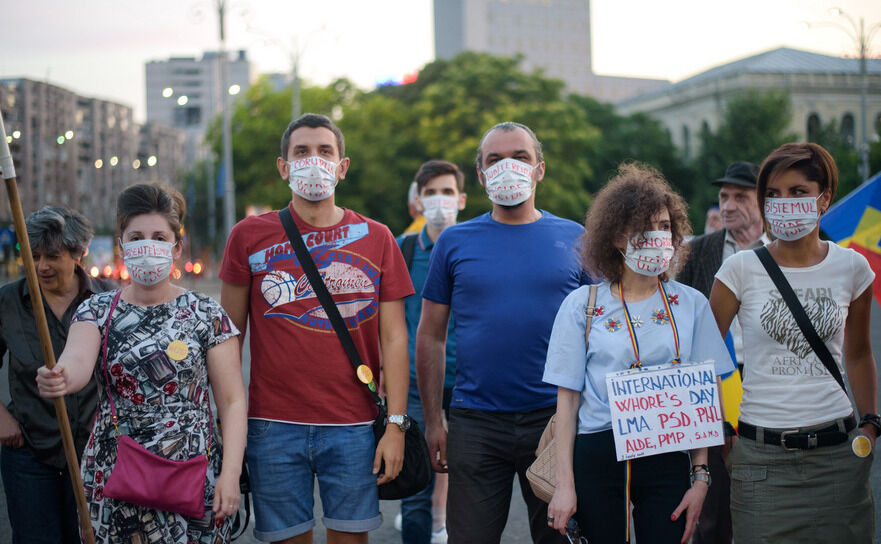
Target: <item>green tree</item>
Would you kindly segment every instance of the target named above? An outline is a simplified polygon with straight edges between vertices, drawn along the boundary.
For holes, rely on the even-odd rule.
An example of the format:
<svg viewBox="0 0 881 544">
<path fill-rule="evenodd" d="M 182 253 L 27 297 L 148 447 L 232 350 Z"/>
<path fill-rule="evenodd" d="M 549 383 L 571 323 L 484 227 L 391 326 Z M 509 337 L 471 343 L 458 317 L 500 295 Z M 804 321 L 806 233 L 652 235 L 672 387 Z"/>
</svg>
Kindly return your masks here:
<svg viewBox="0 0 881 544">
<path fill-rule="evenodd" d="M 537 190 L 537 205 L 554 213 L 577 220 L 581 220 L 590 201 L 584 182 L 593 170 L 583 153 L 600 139 L 599 131 L 590 124 L 581 110 L 562 97 L 563 85 L 561 81 L 544 77 L 540 72 L 526 74 L 520 68 L 521 58 L 495 57 L 490 55 L 468 52 L 447 61 L 436 61 L 426 66 L 412 90 L 384 91 L 400 97 L 411 104 L 417 117 L 417 136 L 425 145 L 426 158 L 444 158 L 458 164 L 466 174 L 466 190 L 472 194 L 464 218 L 489 210 L 491 206 L 477 180 L 475 165 L 476 151 L 481 137 L 486 130 L 501 121 L 517 121 L 531 127 L 542 141 L 547 169 L 545 178 Z"/>
<path fill-rule="evenodd" d="M 279 208 L 290 200 L 290 190 L 286 182 L 280 178 L 275 161 L 279 157 L 281 136 L 291 119 L 291 89 L 275 90 L 266 78 L 262 78 L 250 87 L 243 97 L 236 101 L 231 122 L 236 203 L 236 216 L 240 218 L 244 216 L 245 207 L 250 204 Z M 352 86 L 346 80 L 340 80 L 326 87 L 304 86 L 301 92 L 301 101 L 304 111 L 312 111 L 332 115 L 335 108 L 351 98 Z M 222 140 L 221 121 L 219 116 L 207 130 L 208 140 L 217 160 L 215 171 L 220 168 L 222 153 Z"/>
<path fill-rule="evenodd" d="M 721 176 L 728 165 L 742 159 L 759 165 L 769 153 L 784 143 L 797 140 L 797 135 L 788 131 L 791 115 L 791 103 L 788 93 L 780 91 L 764 91 L 748 90 L 733 96 L 726 103 L 720 125 L 716 133 L 704 130 L 699 134 L 701 148 L 693 164 L 696 175 L 695 190 L 692 196 L 690 216 L 694 224 L 702 224 L 704 214 L 709 204 L 716 200 L 718 190 L 708 182 Z"/>
<path fill-rule="evenodd" d="M 586 153 L 594 171 L 585 188 L 591 192 L 599 190 L 616 172 L 621 163 L 635 161 L 651 165 L 664 174 L 671 184 L 687 201 L 694 193 L 694 173 L 679 157 L 677 151 L 668 134 L 658 121 L 641 112 L 628 116 L 619 115 L 612 104 L 600 102 L 590 97 L 570 95 L 569 99 L 584 111 L 588 121 L 598 129 L 602 136 Z"/>
<path fill-rule="evenodd" d="M 640 160 L 657 166 L 680 188 L 688 186 L 689 169 L 679 160 L 666 132 L 654 121 L 643 115 L 626 117 L 615 114 L 611 106 L 573 95 L 565 96 L 563 82 L 546 77 L 540 72 L 524 73 L 520 57 L 508 58 L 468 52 L 449 60 L 432 61 L 422 69 L 416 82 L 404 86 L 381 87 L 366 93 L 342 79 L 323 87 L 303 85 L 301 93 L 302 110 L 331 115 L 346 135 L 346 152 L 352 163 L 336 197 L 339 203 L 387 224 L 393 232 L 400 232 L 410 222 L 406 206 L 407 188 L 421 162 L 438 157 L 456 163 L 466 173 L 466 191 L 472 195 L 461 219 L 470 218 L 492 208 L 477 180 L 475 157 L 480 138 L 487 129 L 501 121 L 518 121 L 531 127 L 542 141 L 547 172 L 537 191 L 537 205 L 555 214 L 580 221 L 590 203 L 592 193 L 600 188 L 623 160 Z M 280 137 L 290 120 L 290 89 L 276 90 L 265 80 L 259 80 L 237 101 L 232 119 L 237 216 L 242 217 L 246 204 L 258 204 L 278 208 L 290 199 L 290 190 L 276 169 Z M 209 128 L 208 139 L 218 158 L 221 150 L 220 119 Z"/>
<path fill-rule="evenodd" d="M 859 158 L 857 150 L 853 147 L 853 143 L 841 134 L 838 124 L 834 120 L 821 126 L 813 140 L 813 142 L 824 147 L 833 157 L 839 170 L 839 184 L 835 197 L 836 201 L 850 193 L 864 181 L 859 174 Z"/>
</svg>

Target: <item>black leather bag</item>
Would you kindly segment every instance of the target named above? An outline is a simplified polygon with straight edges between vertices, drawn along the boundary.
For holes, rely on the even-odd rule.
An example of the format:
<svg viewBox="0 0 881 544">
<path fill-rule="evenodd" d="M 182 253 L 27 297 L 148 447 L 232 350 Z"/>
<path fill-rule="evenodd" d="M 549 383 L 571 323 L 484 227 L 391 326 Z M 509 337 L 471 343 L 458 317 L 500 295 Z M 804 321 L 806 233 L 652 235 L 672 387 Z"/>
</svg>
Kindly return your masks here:
<svg viewBox="0 0 881 544">
<path fill-rule="evenodd" d="M 349 332 L 301 236 L 288 207 L 284 207 L 279 213 L 282 224 L 300 263 L 315 293 L 333 326 L 336 333 L 360 381 L 359 368 L 363 363 Z M 397 500 L 411 496 L 425 489 L 431 481 L 431 469 L 428 448 L 422 432 L 411 418 L 410 425 L 405 434 L 404 460 L 402 470 L 395 479 L 379 486 L 379 498 L 385 500 Z M 373 431 L 377 445 L 385 432 L 387 412 L 385 403 L 376 392 L 371 382 L 364 387 L 371 396 L 378 409 L 378 414 L 373 424 Z"/>
<path fill-rule="evenodd" d="M 379 498 L 385 500 L 398 500 L 411 496 L 424 490 L 429 484 L 431 480 L 431 471 L 428 447 L 422 432 L 414 421 L 410 418 L 410 426 L 405 433 L 404 459 L 402 469 L 398 476 L 391 481 L 379 486 Z M 379 408 L 379 412 L 373 426 L 375 441 L 377 445 L 385 432 L 387 412 L 386 406 L 383 402 Z M 384 463 L 379 470 L 381 474 L 384 470 Z"/>
</svg>

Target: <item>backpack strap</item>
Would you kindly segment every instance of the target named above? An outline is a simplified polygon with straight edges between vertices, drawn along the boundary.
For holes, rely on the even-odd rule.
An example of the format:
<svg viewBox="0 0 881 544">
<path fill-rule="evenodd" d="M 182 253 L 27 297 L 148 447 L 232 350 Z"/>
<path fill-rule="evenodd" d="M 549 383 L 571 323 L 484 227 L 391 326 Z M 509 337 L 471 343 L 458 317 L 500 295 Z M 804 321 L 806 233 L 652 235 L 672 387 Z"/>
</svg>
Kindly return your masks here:
<svg viewBox="0 0 881 544">
<path fill-rule="evenodd" d="M 401 242 L 400 246 L 408 271 L 411 270 L 416 247 L 420 233 L 410 233 L 412 234 L 405 235 Z"/>
</svg>

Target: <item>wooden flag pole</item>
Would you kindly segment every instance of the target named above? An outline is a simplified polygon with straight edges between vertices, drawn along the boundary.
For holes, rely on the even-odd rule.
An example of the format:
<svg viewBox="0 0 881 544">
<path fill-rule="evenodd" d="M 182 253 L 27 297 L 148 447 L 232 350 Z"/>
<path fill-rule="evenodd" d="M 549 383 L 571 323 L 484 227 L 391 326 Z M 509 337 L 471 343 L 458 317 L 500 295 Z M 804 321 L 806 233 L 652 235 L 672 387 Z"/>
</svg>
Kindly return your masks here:
<svg viewBox="0 0 881 544">
<path fill-rule="evenodd" d="M 35 323 L 38 333 L 46 366 L 51 369 L 56 363 L 42 298 L 27 232 L 26 225 L 16 180 L 13 161 L 10 153 L 2 115 L 0 115 L 0 167 L 5 183 L 23 263 L 34 312 Z M 85 544 L 95 543 L 78 462 L 65 403 L 63 396 L 53 400 L 59 426 L 78 511 L 83 540 Z"/>
</svg>

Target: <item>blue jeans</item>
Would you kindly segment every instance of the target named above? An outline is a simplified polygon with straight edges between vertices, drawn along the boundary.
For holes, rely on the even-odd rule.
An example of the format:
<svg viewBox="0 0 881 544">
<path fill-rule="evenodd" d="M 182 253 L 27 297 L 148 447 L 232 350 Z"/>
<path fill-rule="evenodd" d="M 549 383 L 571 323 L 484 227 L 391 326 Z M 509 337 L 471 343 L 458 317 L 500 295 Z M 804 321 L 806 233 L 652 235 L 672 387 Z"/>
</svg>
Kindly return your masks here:
<svg viewBox="0 0 881 544">
<path fill-rule="evenodd" d="M 7 508 L 12 530 L 12 544 L 80 544 L 78 517 L 70 478 L 66 470 L 52 467 L 35 460 L 26 447 L 15 449 L 4 447 L 0 449 L 0 471 L 7 499 Z"/>
<path fill-rule="evenodd" d="M 401 500 L 402 528 L 402 544 L 430 544 L 432 531 L 432 497 L 435 480 L 435 475 L 433 471 L 430 484 L 422 491 L 410 497 Z M 408 398 L 407 413 L 424 433 L 425 431 L 424 413 L 416 384 L 411 382 Z"/>
<path fill-rule="evenodd" d="M 265 541 L 278 541 L 308 532 L 314 525 L 314 480 L 318 480 L 324 515 L 323 522 L 326 528 L 341 532 L 359 533 L 377 529 L 383 522 L 379 512 L 377 478 L 372 472 L 375 447 L 372 425 L 327 426 L 294 424 L 256 419 L 249 419 L 246 453 L 251 480 L 255 519 L 255 537 Z"/>
</svg>

